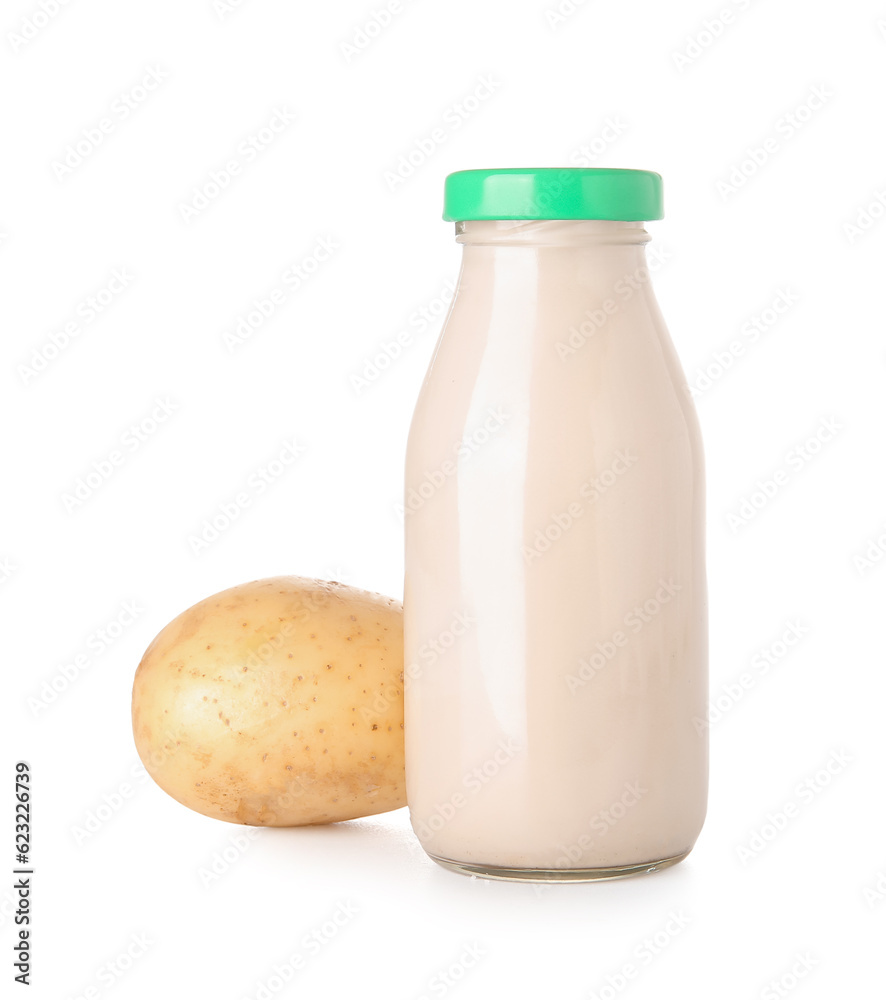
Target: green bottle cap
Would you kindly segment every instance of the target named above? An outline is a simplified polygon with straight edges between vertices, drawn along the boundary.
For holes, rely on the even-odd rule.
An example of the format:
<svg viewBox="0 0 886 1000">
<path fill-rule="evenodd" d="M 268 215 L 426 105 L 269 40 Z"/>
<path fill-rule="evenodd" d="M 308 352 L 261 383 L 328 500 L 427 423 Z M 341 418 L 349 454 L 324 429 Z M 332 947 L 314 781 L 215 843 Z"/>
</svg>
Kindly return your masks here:
<svg viewBox="0 0 886 1000">
<path fill-rule="evenodd" d="M 655 220 L 663 218 L 662 179 L 658 173 L 644 170 L 604 168 L 508 168 L 495 170 L 463 170 L 446 176 L 443 219 L 450 221 L 491 220 L 574 220 L 583 219 L 629 221 Z"/>
</svg>

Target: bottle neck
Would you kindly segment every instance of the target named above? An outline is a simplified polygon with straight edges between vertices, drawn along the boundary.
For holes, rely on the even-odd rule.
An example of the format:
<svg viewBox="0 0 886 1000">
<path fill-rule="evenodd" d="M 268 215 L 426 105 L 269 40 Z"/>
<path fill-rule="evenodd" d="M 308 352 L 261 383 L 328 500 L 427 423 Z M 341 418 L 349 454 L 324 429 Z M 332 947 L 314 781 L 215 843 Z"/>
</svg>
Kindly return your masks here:
<svg viewBox="0 0 886 1000">
<path fill-rule="evenodd" d="M 642 222 L 591 220 L 493 220 L 456 223 L 456 241 L 464 245 L 457 292 L 463 302 L 469 292 L 479 297 L 473 308 L 484 309 L 479 300 L 508 308 L 519 302 L 519 309 L 558 315 L 565 309 L 579 317 L 589 308 L 594 311 L 609 302 L 648 307 L 651 294 L 645 248 L 650 239 Z"/>
<path fill-rule="evenodd" d="M 600 246 L 644 246 L 651 238 L 641 222 L 594 220 L 473 220 L 456 223 L 456 242 L 466 246 L 586 247 Z"/>
</svg>

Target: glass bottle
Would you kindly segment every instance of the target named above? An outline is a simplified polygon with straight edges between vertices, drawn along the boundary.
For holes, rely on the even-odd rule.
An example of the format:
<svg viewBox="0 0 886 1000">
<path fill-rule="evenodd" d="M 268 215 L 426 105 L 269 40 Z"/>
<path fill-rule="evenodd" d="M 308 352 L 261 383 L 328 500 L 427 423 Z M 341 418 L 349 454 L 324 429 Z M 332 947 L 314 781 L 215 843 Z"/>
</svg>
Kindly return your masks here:
<svg viewBox="0 0 886 1000">
<path fill-rule="evenodd" d="M 444 218 L 454 222 L 463 257 L 457 287 L 417 403 L 408 440 L 405 503 L 405 716 L 407 795 L 413 827 L 428 855 L 447 868 L 491 878 L 583 881 L 649 872 L 680 861 L 691 849 L 703 825 L 707 794 L 707 627 L 702 446 L 695 408 L 651 287 L 644 221 L 661 218 L 661 177 L 645 170 L 549 169 L 465 170 L 447 177 Z"/>
</svg>

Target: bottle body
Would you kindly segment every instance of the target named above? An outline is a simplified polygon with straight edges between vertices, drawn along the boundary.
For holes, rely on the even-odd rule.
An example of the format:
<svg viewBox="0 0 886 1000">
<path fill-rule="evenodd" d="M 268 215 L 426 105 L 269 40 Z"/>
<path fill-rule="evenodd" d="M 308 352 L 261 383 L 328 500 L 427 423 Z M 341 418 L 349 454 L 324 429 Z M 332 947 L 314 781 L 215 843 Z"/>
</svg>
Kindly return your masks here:
<svg viewBox="0 0 886 1000">
<path fill-rule="evenodd" d="M 551 879 L 608 877 L 652 869 L 686 856 L 702 827 L 707 799 L 707 639 L 703 457 L 697 420 L 676 355 L 653 295 L 643 249 L 648 237 L 640 223 L 589 221 L 459 222 L 463 261 L 458 286 L 415 410 L 407 448 L 405 505 L 406 567 L 404 604 L 407 796 L 414 830 L 431 857 L 453 868 L 498 877 Z"/>
</svg>

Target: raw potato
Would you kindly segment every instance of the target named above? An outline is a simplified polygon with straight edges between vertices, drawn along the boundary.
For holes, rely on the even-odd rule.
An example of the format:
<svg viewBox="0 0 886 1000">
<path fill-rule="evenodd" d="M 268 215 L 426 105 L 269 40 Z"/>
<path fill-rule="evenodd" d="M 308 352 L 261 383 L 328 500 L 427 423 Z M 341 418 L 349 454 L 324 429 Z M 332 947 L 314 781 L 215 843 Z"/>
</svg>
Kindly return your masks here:
<svg viewBox="0 0 886 1000">
<path fill-rule="evenodd" d="M 133 730 L 139 756 L 158 785 L 183 804 L 205 815 L 237 823 L 264 826 L 292 826 L 339 821 L 386 811 L 406 805 L 404 775 L 402 606 L 395 600 L 338 583 L 288 576 L 252 582 L 223 591 L 189 608 L 164 628 L 146 650 L 135 676 L 132 707 Z"/>
</svg>

